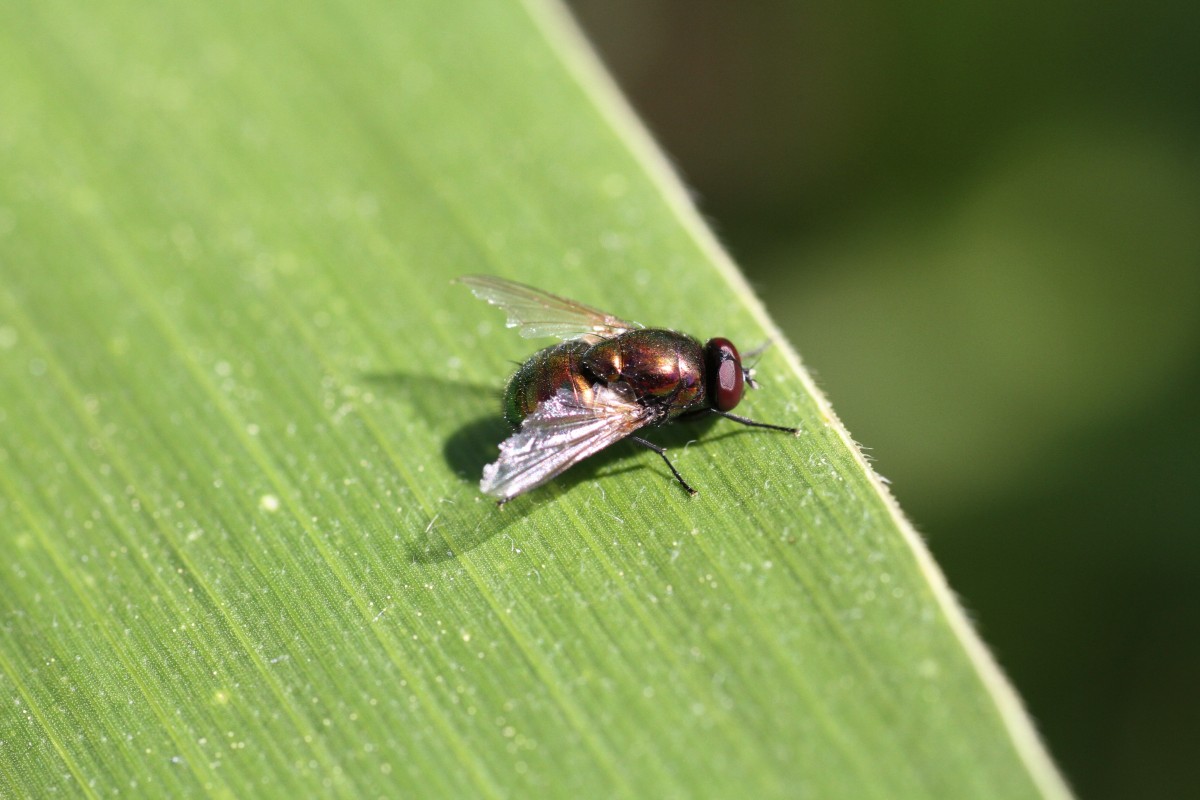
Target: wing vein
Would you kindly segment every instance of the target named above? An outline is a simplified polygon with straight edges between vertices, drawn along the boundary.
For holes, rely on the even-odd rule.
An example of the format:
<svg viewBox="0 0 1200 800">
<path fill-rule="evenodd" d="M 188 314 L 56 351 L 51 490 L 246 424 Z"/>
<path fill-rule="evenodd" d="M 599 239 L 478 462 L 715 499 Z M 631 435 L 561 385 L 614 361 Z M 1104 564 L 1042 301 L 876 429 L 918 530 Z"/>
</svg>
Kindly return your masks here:
<svg viewBox="0 0 1200 800">
<path fill-rule="evenodd" d="M 475 296 L 504 310 L 507 315 L 506 327 L 517 328 L 521 336 L 528 338 L 552 337 L 566 340 L 591 337 L 597 339 L 610 338 L 642 326 L 580 303 L 515 282 L 489 275 L 469 275 L 458 278 L 457 282 L 467 286 Z"/>
<path fill-rule="evenodd" d="M 483 492 L 505 501 L 549 481 L 583 459 L 609 446 L 650 422 L 654 412 L 638 403 L 626 387 L 597 384 L 585 405 L 571 389 L 565 387 L 543 402 L 523 420 L 520 428 L 500 445 L 501 455 L 497 461 L 485 467 L 480 487 Z"/>
</svg>

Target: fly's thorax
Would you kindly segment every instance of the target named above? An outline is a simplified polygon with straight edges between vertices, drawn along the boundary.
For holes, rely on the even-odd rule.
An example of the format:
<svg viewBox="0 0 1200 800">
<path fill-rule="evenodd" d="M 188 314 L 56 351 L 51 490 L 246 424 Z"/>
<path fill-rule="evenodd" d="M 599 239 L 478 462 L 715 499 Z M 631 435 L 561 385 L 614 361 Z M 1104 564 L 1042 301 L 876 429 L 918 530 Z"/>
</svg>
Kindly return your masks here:
<svg viewBox="0 0 1200 800">
<path fill-rule="evenodd" d="M 640 402 L 660 402 L 669 405 L 670 416 L 695 407 L 703 400 L 703 348 L 699 341 L 685 334 L 659 329 L 644 329 L 625 333 L 594 345 L 583 356 L 581 362 L 584 369 L 607 384 L 622 382 L 628 385 Z"/>
<path fill-rule="evenodd" d="M 585 376 L 581 367 L 581 357 L 591 346 L 582 340 L 572 340 L 548 347 L 536 353 L 523 363 L 510 379 L 505 390 L 503 409 L 505 418 L 514 428 L 542 402 L 552 397 L 563 387 L 570 388 L 583 403 L 590 402 L 592 395 L 592 381 Z"/>
</svg>

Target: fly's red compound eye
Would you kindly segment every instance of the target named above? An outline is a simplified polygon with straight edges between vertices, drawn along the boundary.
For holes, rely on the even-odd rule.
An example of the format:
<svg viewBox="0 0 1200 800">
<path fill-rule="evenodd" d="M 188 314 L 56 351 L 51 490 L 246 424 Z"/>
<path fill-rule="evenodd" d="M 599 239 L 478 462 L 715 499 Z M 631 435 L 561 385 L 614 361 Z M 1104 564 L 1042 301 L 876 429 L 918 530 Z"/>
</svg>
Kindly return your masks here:
<svg viewBox="0 0 1200 800">
<path fill-rule="evenodd" d="M 742 398 L 744 390 L 744 375 L 737 349 L 729 340 L 722 338 L 713 338 L 705 346 L 706 376 L 708 384 L 708 399 L 712 407 L 719 411 L 727 412 L 736 407 Z"/>
</svg>

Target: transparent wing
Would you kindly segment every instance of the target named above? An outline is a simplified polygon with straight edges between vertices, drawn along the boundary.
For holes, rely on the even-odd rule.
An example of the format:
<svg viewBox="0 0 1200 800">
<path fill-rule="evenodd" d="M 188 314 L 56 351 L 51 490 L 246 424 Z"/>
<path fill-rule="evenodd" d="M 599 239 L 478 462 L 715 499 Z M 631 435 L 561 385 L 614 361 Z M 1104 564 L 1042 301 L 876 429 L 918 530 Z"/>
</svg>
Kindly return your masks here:
<svg viewBox="0 0 1200 800">
<path fill-rule="evenodd" d="M 628 391 L 601 385 L 594 387 L 593 398 L 584 405 L 569 388 L 561 388 L 556 395 L 542 402 L 522 423 L 521 428 L 500 445 L 500 459 L 484 468 L 480 491 L 505 501 L 547 482 L 584 458 L 613 444 L 651 421 L 653 412 L 636 402 Z"/>
<path fill-rule="evenodd" d="M 526 338 L 553 337 L 565 340 L 587 337 L 608 338 L 643 326 L 613 316 L 588 306 L 514 282 L 487 275 L 470 275 L 458 278 L 456 282 L 464 284 L 479 298 L 504 310 L 507 314 L 507 327 L 519 329 L 520 335 Z"/>
</svg>

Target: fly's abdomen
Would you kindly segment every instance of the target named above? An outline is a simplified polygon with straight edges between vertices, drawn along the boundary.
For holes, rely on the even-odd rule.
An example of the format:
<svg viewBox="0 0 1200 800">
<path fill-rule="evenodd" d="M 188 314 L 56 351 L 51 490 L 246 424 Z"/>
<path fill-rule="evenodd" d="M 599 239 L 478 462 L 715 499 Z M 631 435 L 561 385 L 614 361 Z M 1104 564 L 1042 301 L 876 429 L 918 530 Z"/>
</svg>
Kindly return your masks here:
<svg viewBox="0 0 1200 800">
<path fill-rule="evenodd" d="M 509 380 L 504 397 L 504 417 L 514 428 L 542 402 L 552 397 L 563 387 L 571 389 L 583 404 L 590 403 L 592 395 L 592 382 L 583 372 L 581 358 L 591 345 L 581 340 L 571 340 L 543 349 L 524 362 Z"/>
</svg>

